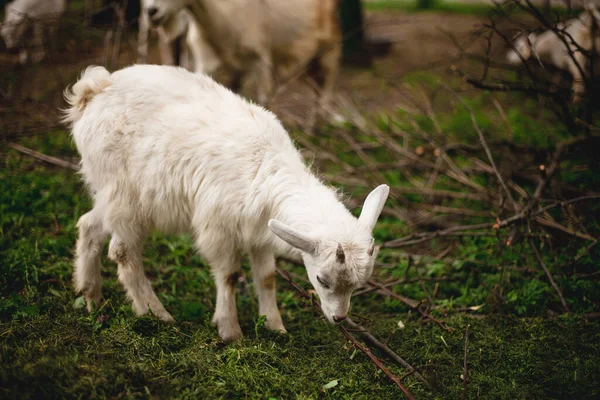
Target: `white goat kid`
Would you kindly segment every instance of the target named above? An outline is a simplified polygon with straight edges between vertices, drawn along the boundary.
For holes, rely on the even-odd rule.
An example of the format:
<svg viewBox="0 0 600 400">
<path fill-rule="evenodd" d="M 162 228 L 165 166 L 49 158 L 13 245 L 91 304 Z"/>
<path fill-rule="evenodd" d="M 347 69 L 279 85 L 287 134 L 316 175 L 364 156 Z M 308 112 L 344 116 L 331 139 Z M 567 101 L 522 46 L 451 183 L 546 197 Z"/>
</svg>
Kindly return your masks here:
<svg viewBox="0 0 600 400">
<path fill-rule="evenodd" d="M 273 93 L 275 80 L 288 80 L 316 59 L 317 72 L 313 76 L 320 87 L 320 110 L 325 111 L 332 95 L 339 68 L 341 34 L 337 18 L 337 0 L 297 0 L 293 1 L 271 0 L 233 0 L 227 1 L 205 0 L 145 0 L 146 10 L 152 21 L 159 23 L 187 7 L 200 25 L 208 43 L 225 68 L 231 71 L 234 77 L 230 86 L 235 90 L 246 89 L 251 85 L 256 86 L 256 100 L 264 105 Z"/>
<path fill-rule="evenodd" d="M 76 290 L 84 294 L 89 307 L 101 301 L 100 252 L 108 234 L 112 235 L 108 256 L 118 264 L 118 276 L 131 299 L 136 314 L 145 314 L 150 310 L 165 322 L 174 320 L 156 296 L 143 272 L 141 249 L 145 237 L 151 228 L 173 233 L 188 232 L 193 235 L 198 250 L 211 266 L 217 289 L 216 309 L 213 320 L 223 341 L 241 337 L 235 302 L 235 288 L 242 255 L 248 254 L 259 301 L 259 312 L 267 318 L 268 329 L 285 331 L 275 298 L 275 256 L 279 255 L 303 261 L 309 278 L 320 298 L 325 316 L 331 323 L 343 321 L 348 312 L 352 292 L 370 277 L 376 255 L 372 231 L 390 190 L 386 185 L 379 186 L 367 197 L 359 219 L 355 218 L 339 200 L 334 190 L 326 186 L 310 172 L 289 136 L 273 114 L 244 100 L 206 76 L 190 73 L 181 68 L 151 65 L 136 65 L 111 74 L 102 67 L 90 67 L 65 95 L 69 105 L 64 119 L 72 124 L 72 134 L 82 158 L 81 172 L 94 200 L 94 208 L 80 218 L 74 276 Z"/>
<path fill-rule="evenodd" d="M 0 28 L 0 34 L 3 38 L 6 44 L 7 49 L 12 50 L 20 49 L 20 60 L 21 64 L 25 64 L 30 60 L 35 63 L 39 62 L 45 57 L 45 42 L 47 37 L 53 37 L 58 20 L 65 10 L 65 0 L 15 0 L 5 6 L 5 19 Z"/>
<path fill-rule="evenodd" d="M 558 24 L 555 30 L 548 30 L 538 34 L 532 33 L 521 35 L 514 41 L 513 48 L 507 52 L 507 59 L 510 64 L 518 66 L 530 60 L 545 65 L 551 65 L 570 74 L 573 80 L 572 87 L 574 103 L 580 101 L 585 93 L 584 79 L 589 75 L 589 64 L 586 54 L 578 49 L 577 45 L 586 51 L 591 52 L 595 47 L 596 55 L 600 54 L 600 36 L 592 34 L 594 21 L 600 22 L 600 16 L 594 6 L 590 5 L 587 10 L 577 17 Z M 568 46 L 562 41 L 559 35 L 564 36 Z"/>
</svg>

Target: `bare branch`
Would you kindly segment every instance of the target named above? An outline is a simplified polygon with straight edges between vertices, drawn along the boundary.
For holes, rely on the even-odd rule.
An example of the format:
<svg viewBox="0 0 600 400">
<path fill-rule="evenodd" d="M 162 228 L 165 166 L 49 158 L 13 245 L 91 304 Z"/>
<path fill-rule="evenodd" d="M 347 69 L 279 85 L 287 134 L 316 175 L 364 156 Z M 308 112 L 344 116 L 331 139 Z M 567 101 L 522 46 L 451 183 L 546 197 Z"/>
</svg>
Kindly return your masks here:
<svg viewBox="0 0 600 400">
<path fill-rule="evenodd" d="M 79 166 L 70 162 L 54 157 L 50 156 L 44 154 L 12 142 L 8 142 L 8 146 L 20 152 L 28 155 L 39 160 L 55 165 L 75 171 L 79 171 Z"/>
<path fill-rule="evenodd" d="M 561 291 L 556 284 L 549 270 L 545 264 L 537 247 L 531 238 L 529 240 L 530 245 L 533 249 L 540 265 L 543 269 L 550 283 L 557 293 L 560 299 L 564 309 L 567 313 L 571 313 Z"/>
</svg>

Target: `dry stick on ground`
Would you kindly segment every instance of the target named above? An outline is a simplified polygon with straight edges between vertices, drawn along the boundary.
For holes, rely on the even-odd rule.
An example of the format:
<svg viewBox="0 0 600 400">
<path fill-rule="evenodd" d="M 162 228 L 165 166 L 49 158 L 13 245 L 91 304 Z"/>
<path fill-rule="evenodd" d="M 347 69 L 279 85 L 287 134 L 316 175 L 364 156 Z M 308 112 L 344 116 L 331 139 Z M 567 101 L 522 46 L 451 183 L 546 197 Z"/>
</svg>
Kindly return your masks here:
<svg viewBox="0 0 600 400">
<path fill-rule="evenodd" d="M 361 344 L 350 334 L 346 328 L 341 325 L 338 325 L 340 332 L 360 350 L 381 370 L 385 373 L 388 377 L 403 393 L 408 399 L 414 399 L 410 393 L 402 384 L 399 378 L 391 373 L 375 355 L 371 352 L 369 348 Z M 285 271 L 277 267 L 276 272 L 284 279 L 303 297 L 311 301 L 313 305 L 317 310 L 318 312 L 322 313 L 320 303 L 303 288 L 293 281 L 290 275 Z M 414 368 L 409 365 L 412 371 Z"/>
<path fill-rule="evenodd" d="M 382 283 L 381 285 L 387 288 L 401 284 L 421 282 L 422 281 L 431 281 L 435 282 L 446 281 L 452 281 L 456 279 L 449 277 L 417 277 L 413 278 L 405 278 L 397 280 L 390 282 Z M 354 297 L 366 294 L 375 291 L 380 290 L 380 288 L 376 286 L 371 286 L 361 290 L 354 293 L 353 296 Z"/>
<path fill-rule="evenodd" d="M 339 326 L 341 333 L 349 340 L 353 342 L 354 346 L 360 350 L 371 359 L 371 360 L 380 370 L 384 372 L 393 383 L 402 391 L 406 398 L 410 400 L 414 400 L 414 398 L 408 390 L 402 384 L 399 378 L 391 373 L 379 359 L 374 355 L 372 353 L 369 348 L 363 345 L 354 338 L 343 326 Z"/>
<path fill-rule="evenodd" d="M 513 144 L 514 136 L 514 131 L 506 113 L 500 102 L 495 98 L 492 98 L 492 101 L 498 112 L 506 124 L 508 130 L 509 136 L 508 141 Z"/>
<path fill-rule="evenodd" d="M 443 330 L 450 331 L 453 329 L 447 326 L 441 321 L 435 318 L 428 313 L 422 310 L 420 306 L 421 306 L 422 302 L 418 302 L 398 294 L 392 291 L 383 285 L 371 279 L 367 281 L 370 285 L 375 286 L 383 293 L 391 297 L 395 298 L 399 300 L 410 307 L 418 312 L 425 320 L 429 320 L 435 323 L 443 329 Z"/>
<path fill-rule="evenodd" d="M 368 342 L 386 354 L 408 370 L 410 374 L 413 374 L 426 385 L 430 390 L 430 386 L 427 380 L 415 369 L 411 365 L 398 355 L 386 345 L 373 336 L 370 332 L 360 325 L 351 320 L 352 319 L 347 318 L 344 323 L 347 325 L 358 333 Z"/>
<path fill-rule="evenodd" d="M 515 212 L 519 212 L 519 207 L 512 196 L 512 195 L 500 173 L 496 165 L 490 149 L 486 141 L 482 131 L 477 122 L 475 114 L 473 110 L 464 100 L 461 96 L 444 83 L 440 83 L 446 90 L 455 95 L 455 96 L 459 101 L 467 110 L 469 112 L 470 116 L 473 126 L 478 134 L 481 143 L 484 149 L 490 163 L 501 185 L 509 200 L 513 206 Z"/>
<path fill-rule="evenodd" d="M 567 313 L 571 313 L 560 289 L 555 282 L 549 270 L 545 264 L 540 253 L 532 239 L 530 237 L 529 241 L 530 245 L 533 249 L 535 253 L 537 259 L 546 274 L 549 281 L 557 293 L 560 299 L 564 309 Z"/>
<path fill-rule="evenodd" d="M 435 147 L 435 151 L 437 156 L 442 158 L 447 164 L 451 171 L 448 171 L 449 176 L 451 173 L 456 180 L 480 192 L 484 192 L 485 188 L 471 180 L 456 164 L 445 152 L 440 151 L 440 148 L 430 135 L 421 129 L 414 119 L 411 122 L 416 132 L 418 133 L 433 146 Z M 443 131 L 435 113 L 431 100 L 427 94 L 423 91 L 420 91 L 424 102 L 424 108 L 438 135 L 442 137 L 446 136 Z"/>
<path fill-rule="evenodd" d="M 461 398 L 465 398 L 468 385 L 468 384 L 470 380 L 470 374 L 468 370 L 467 361 L 468 356 L 469 334 L 470 324 L 467 324 L 465 332 L 464 354 L 464 358 L 463 375 L 462 374 L 464 389 Z"/>
<path fill-rule="evenodd" d="M 600 199 L 600 195 L 593 195 L 589 196 L 583 196 L 564 201 L 559 201 L 546 206 L 530 214 L 530 205 L 533 207 L 532 203 L 513 216 L 495 223 L 486 223 L 458 226 L 431 232 L 414 233 L 406 237 L 386 242 L 381 245 L 382 248 L 394 248 L 403 247 L 420 243 L 430 240 L 437 237 L 452 236 L 466 236 L 473 235 L 477 236 L 479 232 L 474 231 L 493 229 L 499 229 L 523 220 L 536 217 L 557 206 L 563 206 L 581 201 L 595 199 Z M 598 240 L 590 236 L 587 240 Z M 539 194 L 537 198 L 539 202 Z M 574 233 L 567 231 L 566 233 Z M 533 197 L 533 202 L 536 196 Z"/>
<path fill-rule="evenodd" d="M 584 240 L 596 241 L 597 239 L 585 233 L 577 231 L 571 228 L 562 225 L 554 221 L 549 220 L 541 216 L 535 218 L 536 222 L 540 224 L 550 228 L 559 230 L 563 232 Z"/>
<path fill-rule="evenodd" d="M 28 155 L 36 159 L 65 168 L 70 169 L 78 172 L 79 168 L 77 165 L 61 159 L 43 154 L 20 145 L 12 142 L 8 142 L 8 146 L 20 152 Z"/>
<path fill-rule="evenodd" d="M 452 179 L 469 187 L 474 188 L 474 183 L 469 180 L 467 176 L 463 177 L 464 173 L 458 172 L 452 168 L 452 164 L 451 159 L 449 164 L 450 170 L 443 168 L 436 164 L 426 160 L 401 146 L 386 133 L 382 131 L 375 130 L 373 133 L 376 140 L 386 147 L 390 150 L 428 168 L 440 171 Z M 486 200 L 485 196 L 484 196 L 461 192 L 465 197 L 469 197 L 476 200 Z M 447 191 L 453 193 L 458 193 L 460 192 L 455 192 Z"/>
<path fill-rule="evenodd" d="M 593 247 L 594 247 L 598 244 L 598 240 L 596 240 L 593 242 L 584 249 L 580 254 L 575 257 L 567 264 L 560 268 L 561 269 L 567 268 L 571 267 L 576 264 L 585 256 L 591 251 Z"/>
</svg>

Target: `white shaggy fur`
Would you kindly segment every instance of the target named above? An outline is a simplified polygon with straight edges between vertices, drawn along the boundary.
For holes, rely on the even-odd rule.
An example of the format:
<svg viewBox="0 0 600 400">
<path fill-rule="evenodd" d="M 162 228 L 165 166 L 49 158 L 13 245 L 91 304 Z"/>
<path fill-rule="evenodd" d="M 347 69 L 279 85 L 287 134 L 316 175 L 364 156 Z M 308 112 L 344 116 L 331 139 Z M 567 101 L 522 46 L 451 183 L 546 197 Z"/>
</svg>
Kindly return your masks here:
<svg viewBox="0 0 600 400">
<path fill-rule="evenodd" d="M 36 63 L 41 61 L 45 55 L 45 37 L 52 37 L 56 28 L 58 20 L 65 10 L 65 0 L 15 0 L 5 6 L 5 20 L 0 28 L 0 36 L 2 36 L 8 49 L 12 49 L 21 48 L 20 57 L 21 64 L 24 64 L 30 60 Z"/>
<path fill-rule="evenodd" d="M 284 331 L 275 296 L 275 256 L 280 255 L 303 261 L 310 280 L 320 297 L 325 315 L 330 322 L 338 322 L 347 315 L 352 291 L 363 284 L 371 275 L 375 258 L 372 230 L 386 200 L 389 188 L 383 185 L 374 190 L 365 201 L 360 218 L 355 218 L 338 199 L 336 192 L 319 181 L 306 166 L 287 133 L 273 114 L 244 100 L 205 76 L 190 73 L 181 68 L 150 65 L 137 65 L 110 74 L 103 67 L 89 67 L 66 96 L 69 105 L 64 119 L 72 124 L 72 134 L 82 158 L 81 171 L 94 199 L 94 208 L 80 219 L 74 276 L 76 290 L 84 293 L 89 305 L 101 301 L 100 251 L 108 234 L 112 235 L 108 256 L 118 263 L 118 275 L 139 315 L 151 311 L 165 321 L 173 321 L 155 294 L 143 271 L 141 249 L 145 237 L 152 228 L 171 233 L 188 232 L 193 235 L 197 248 L 212 268 L 217 288 L 216 310 L 213 318 L 224 341 L 241 337 L 235 302 L 235 283 L 242 255 L 248 254 L 259 301 L 259 313 L 267 316 L 267 328 Z"/>
<path fill-rule="evenodd" d="M 572 86 L 574 103 L 580 101 L 585 93 L 584 77 L 589 74 L 589 64 L 586 55 L 578 49 L 576 45 L 572 43 L 571 39 L 579 46 L 589 52 L 595 47 L 596 55 L 600 54 L 600 38 L 597 34 L 593 35 L 593 21 L 600 22 L 600 15 L 594 5 L 590 3 L 585 11 L 577 17 L 564 22 L 557 25 L 557 29 L 566 31 L 565 39 L 569 44 L 568 48 L 555 31 L 549 29 L 539 34 L 533 33 L 519 36 L 513 44 L 513 48 L 507 52 L 507 61 L 513 65 L 521 65 L 523 61 L 531 60 L 542 64 L 551 65 L 570 74 L 573 80 Z M 573 53 L 573 57 L 569 54 L 569 50 Z"/>
<path fill-rule="evenodd" d="M 230 87 L 247 91 L 249 87 L 255 87 L 257 100 L 264 105 L 273 91 L 275 81 L 280 79 L 285 81 L 307 67 L 312 60 L 317 59 L 318 75 L 314 76 L 321 88 L 320 109 L 325 110 L 331 97 L 338 74 L 341 51 L 340 43 L 341 39 L 337 18 L 337 0 L 296 0 L 292 1 L 272 0 L 144 0 L 147 10 L 153 10 L 151 20 L 159 24 L 181 10 L 187 7 L 201 27 L 206 41 L 210 46 L 224 67 L 232 72 L 233 80 Z"/>
</svg>

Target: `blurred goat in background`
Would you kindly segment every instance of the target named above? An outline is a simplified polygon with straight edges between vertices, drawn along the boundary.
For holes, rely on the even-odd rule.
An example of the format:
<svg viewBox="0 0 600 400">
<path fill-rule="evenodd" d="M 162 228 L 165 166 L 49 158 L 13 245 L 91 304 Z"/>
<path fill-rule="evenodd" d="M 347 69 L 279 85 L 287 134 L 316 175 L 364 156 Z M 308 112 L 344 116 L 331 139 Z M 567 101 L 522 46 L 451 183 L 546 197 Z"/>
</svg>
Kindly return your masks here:
<svg viewBox="0 0 600 400">
<path fill-rule="evenodd" d="M 205 39 L 200 26 L 187 9 L 183 9 L 157 26 L 151 20 L 147 11 L 146 0 L 140 0 L 141 11 L 139 16 L 138 63 L 146 63 L 148 58 L 149 36 L 151 29 L 155 26 L 158 33 L 161 63 L 167 65 L 179 65 L 191 71 L 212 75 L 221 63 Z"/>
<path fill-rule="evenodd" d="M 513 43 L 513 48 L 508 51 L 507 59 L 510 64 L 518 66 L 525 62 L 532 61 L 542 66 L 552 66 L 569 73 L 572 79 L 573 102 L 580 102 L 586 91 L 585 79 L 589 77 L 590 71 L 590 56 L 596 56 L 600 54 L 600 36 L 597 28 L 600 21 L 600 13 L 593 4 L 588 3 L 585 11 L 575 18 L 557 24 L 555 28 L 538 33 L 532 32 L 519 35 Z"/>
<path fill-rule="evenodd" d="M 44 57 L 48 46 L 55 33 L 58 21 L 65 10 L 66 0 L 16 0 L 6 5 L 5 12 L 5 19 L 0 28 L 0 34 L 4 40 L 9 51 L 20 51 L 20 63 L 24 64 L 30 61 L 36 63 L 41 61 Z"/>
<path fill-rule="evenodd" d="M 189 9 L 201 30 L 203 41 L 198 48 L 207 44 L 231 77 L 228 86 L 235 91 L 250 91 L 256 93 L 250 97 L 265 105 L 273 94 L 276 83 L 283 83 L 308 69 L 310 77 L 314 79 L 320 93 L 319 110 L 325 110 L 332 95 L 339 68 L 341 49 L 340 43 L 341 37 L 337 15 L 337 0 L 301 0 L 292 2 L 277 0 L 238 0 L 225 2 L 210 0 L 144 0 L 144 12 L 153 24 L 163 26 L 178 15 L 182 10 Z M 196 60 L 196 72 L 207 72 L 207 63 Z"/>
</svg>

